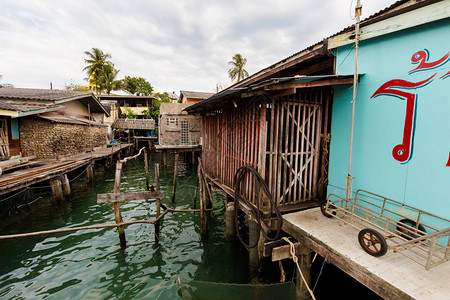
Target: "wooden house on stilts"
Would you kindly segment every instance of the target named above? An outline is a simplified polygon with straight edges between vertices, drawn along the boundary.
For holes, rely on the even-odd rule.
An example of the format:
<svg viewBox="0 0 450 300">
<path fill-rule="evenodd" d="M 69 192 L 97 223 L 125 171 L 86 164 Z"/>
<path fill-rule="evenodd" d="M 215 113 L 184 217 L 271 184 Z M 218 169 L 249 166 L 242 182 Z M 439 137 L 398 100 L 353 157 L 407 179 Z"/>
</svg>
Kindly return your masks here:
<svg viewBox="0 0 450 300">
<path fill-rule="evenodd" d="M 203 134 L 203 146 L 202 153 L 205 171 L 207 175 L 213 183 L 228 193 L 232 194 L 234 175 L 241 166 L 248 165 L 255 167 L 266 182 L 281 212 L 287 212 L 317 205 L 319 200 L 324 196 L 327 180 L 328 153 L 330 137 L 332 94 L 331 85 L 351 84 L 353 76 L 333 76 L 334 60 L 324 43 L 319 43 L 255 74 L 230 88 L 186 109 L 189 112 L 198 112 L 202 114 Z M 254 182 L 248 181 L 242 191 L 245 197 L 254 204 L 256 191 Z M 269 203 L 261 203 L 264 208 Z"/>
<path fill-rule="evenodd" d="M 233 202 L 249 216 L 249 242 L 259 239 L 257 255 L 261 253 L 261 236 L 269 237 L 253 229 L 256 223 L 262 231 L 267 230 L 261 219 L 254 219 L 256 206 L 266 220 L 274 216 L 267 197 L 260 196 L 269 194 L 281 213 L 283 222 L 281 229 L 297 241 L 295 256 L 301 256 L 306 270 L 311 264 L 309 254 L 314 251 L 385 299 L 448 299 L 449 288 L 445 281 L 450 269 L 450 193 L 449 184 L 450 172 L 448 98 L 450 71 L 450 42 L 444 38 L 450 31 L 450 0 L 399 0 L 383 10 L 352 26 L 251 76 L 227 89 L 184 110 L 202 114 L 203 164 L 208 183 L 219 188 L 228 195 L 227 202 Z M 236 177 L 236 172 L 244 165 L 253 165 L 267 186 L 270 193 L 261 193 L 260 185 L 250 173 L 244 177 Z M 285 249 L 277 260 L 293 257 L 287 246 L 279 246 L 271 246 Z M 314 207 L 327 198 L 320 209 Z M 357 3 L 356 16 L 362 12 Z M 264 245 L 265 251 L 270 243 Z"/>
</svg>

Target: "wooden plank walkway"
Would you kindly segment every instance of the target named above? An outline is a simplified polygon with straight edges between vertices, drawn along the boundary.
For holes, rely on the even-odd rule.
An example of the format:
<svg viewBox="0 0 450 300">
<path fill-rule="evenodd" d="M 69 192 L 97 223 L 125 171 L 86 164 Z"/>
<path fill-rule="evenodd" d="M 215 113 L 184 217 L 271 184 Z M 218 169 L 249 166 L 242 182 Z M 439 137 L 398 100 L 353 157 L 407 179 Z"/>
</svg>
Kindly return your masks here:
<svg viewBox="0 0 450 300">
<path fill-rule="evenodd" d="M 37 167 L 31 167 L 27 169 L 22 169 L 11 173 L 3 174 L 0 178 L 0 195 L 2 195 L 19 190 L 38 183 L 57 177 L 87 165 L 93 161 L 107 157 L 132 146 L 134 144 L 124 144 L 111 148 L 102 148 L 95 151 L 69 157 L 62 161 L 53 163 L 44 164 Z"/>
<path fill-rule="evenodd" d="M 322 214 L 318 208 L 283 215 L 283 230 L 295 238 L 304 245 L 328 260 L 385 299 L 449 299 L 450 291 L 450 283 L 449 279 L 450 269 L 450 262 L 446 262 L 427 271 L 424 267 L 401 254 L 390 251 L 382 257 L 373 257 L 363 251 L 357 240 L 358 230 L 337 219 L 327 218 Z"/>
</svg>

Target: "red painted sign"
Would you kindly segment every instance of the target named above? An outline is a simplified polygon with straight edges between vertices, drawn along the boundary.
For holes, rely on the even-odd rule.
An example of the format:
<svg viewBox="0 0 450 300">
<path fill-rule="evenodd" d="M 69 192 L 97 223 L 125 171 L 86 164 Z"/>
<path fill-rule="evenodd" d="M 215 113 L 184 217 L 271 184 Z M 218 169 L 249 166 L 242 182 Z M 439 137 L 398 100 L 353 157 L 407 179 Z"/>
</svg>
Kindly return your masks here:
<svg viewBox="0 0 450 300">
<path fill-rule="evenodd" d="M 436 72 L 435 74 L 424 80 L 417 82 L 410 82 L 405 80 L 399 79 L 390 80 L 379 87 L 371 97 L 372 98 L 383 95 L 396 97 L 402 100 L 406 100 L 406 110 L 402 143 L 395 146 L 392 151 L 393 158 L 402 163 L 406 163 L 411 159 L 412 155 L 416 114 L 417 100 L 418 96 L 417 94 L 404 91 L 405 90 L 417 89 L 425 86 L 432 82 L 437 74 Z M 445 55 L 439 60 L 432 62 L 428 62 L 429 57 L 429 53 L 427 49 L 414 53 L 411 59 L 411 63 L 419 65 L 417 67 L 408 72 L 408 74 L 437 68 L 442 66 L 450 60 L 450 52 Z M 450 77 L 450 71 L 449 71 L 438 79 L 444 79 Z M 446 166 L 450 166 L 450 157 L 449 160 Z"/>
</svg>

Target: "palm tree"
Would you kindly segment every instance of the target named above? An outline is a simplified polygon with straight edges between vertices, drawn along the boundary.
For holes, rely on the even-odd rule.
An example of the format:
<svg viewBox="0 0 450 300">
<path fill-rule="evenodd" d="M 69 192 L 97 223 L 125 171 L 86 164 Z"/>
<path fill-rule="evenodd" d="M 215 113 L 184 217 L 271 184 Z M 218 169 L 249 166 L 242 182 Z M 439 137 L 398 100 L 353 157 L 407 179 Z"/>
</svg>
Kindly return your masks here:
<svg viewBox="0 0 450 300">
<path fill-rule="evenodd" d="M 248 72 L 244 69 L 244 67 L 247 61 L 247 59 L 242 57 L 241 54 L 236 54 L 231 58 L 233 59 L 227 63 L 233 66 L 233 68 L 229 69 L 228 73 L 230 78 L 232 81 L 236 79 L 237 77 L 237 79 L 236 83 L 245 78 L 249 76 Z"/>
<path fill-rule="evenodd" d="M 105 90 L 108 95 L 110 94 L 111 90 L 116 90 L 121 88 L 121 85 L 122 81 L 120 80 L 116 80 L 117 75 L 119 71 L 119 70 L 115 69 L 113 64 L 105 64 L 102 69 L 99 77 L 98 80 L 100 91 Z"/>
<path fill-rule="evenodd" d="M 87 79 L 95 88 L 98 93 L 100 88 L 99 83 L 99 78 L 103 70 L 104 66 L 112 63 L 106 59 L 111 58 L 110 54 L 104 52 L 98 48 L 92 48 L 91 52 L 87 51 L 83 53 L 89 57 L 85 59 L 86 67 L 82 69 L 87 73 L 88 77 Z"/>
</svg>

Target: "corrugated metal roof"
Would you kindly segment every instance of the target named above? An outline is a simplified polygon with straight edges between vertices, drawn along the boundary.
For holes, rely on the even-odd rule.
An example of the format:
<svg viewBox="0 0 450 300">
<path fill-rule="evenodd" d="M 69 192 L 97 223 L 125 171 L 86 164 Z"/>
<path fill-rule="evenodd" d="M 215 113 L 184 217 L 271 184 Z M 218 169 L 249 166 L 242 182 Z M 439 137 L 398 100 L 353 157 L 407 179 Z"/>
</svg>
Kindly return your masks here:
<svg viewBox="0 0 450 300">
<path fill-rule="evenodd" d="M 264 91 L 265 88 L 273 88 L 281 85 L 292 84 L 297 84 L 300 89 L 303 83 L 304 84 L 315 82 L 318 84 L 328 85 L 332 85 L 332 80 L 336 80 L 336 84 L 342 84 L 343 80 L 348 79 L 352 79 L 354 75 L 318 75 L 314 76 L 298 76 L 277 78 L 273 78 L 250 86 L 245 88 L 228 89 L 216 94 L 213 96 L 203 101 L 190 106 L 184 109 L 186 112 L 195 112 L 207 108 L 211 108 L 220 103 L 223 103 L 227 100 L 234 99 L 238 99 L 241 95 L 250 91 Z M 359 74 L 359 76 L 363 76 L 365 74 Z"/>
<path fill-rule="evenodd" d="M 206 99 L 214 95 L 216 93 L 204 92 L 186 91 L 180 91 L 180 97 L 181 99 L 183 95 L 184 96 L 187 98 L 198 99 Z"/>
<path fill-rule="evenodd" d="M 88 102 L 91 104 L 90 108 L 92 112 L 103 113 L 109 114 L 95 96 L 90 92 L 85 92 L 62 90 L 36 89 L 0 87 L 0 102 L 3 103 L 3 107 L 7 107 L 15 111 L 22 112 L 28 112 L 41 109 L 55 107 L 60 104 L 69 101 L 78 100 L 87 106 Z"/>
<path fill-rule="evenodd" d="M 64 90 L 59 90 L 37 89 L 15 88 L 10 88 L 2 87 L 0 90 L 0 99 L 24 99 L 28 100 L 49 101 L 53 102 L 70 98 L 89 97 L 93 96 L 91 92 L 72 91 Z"/>
</svg>

